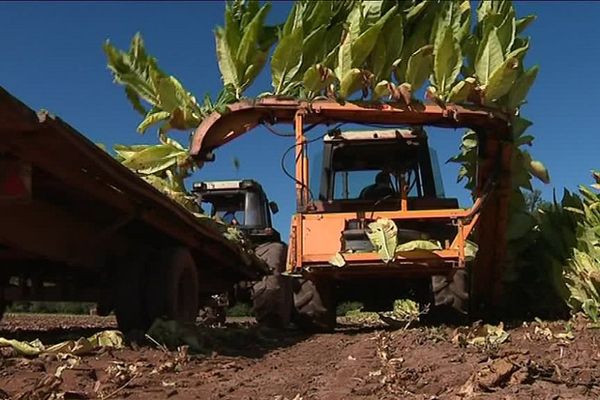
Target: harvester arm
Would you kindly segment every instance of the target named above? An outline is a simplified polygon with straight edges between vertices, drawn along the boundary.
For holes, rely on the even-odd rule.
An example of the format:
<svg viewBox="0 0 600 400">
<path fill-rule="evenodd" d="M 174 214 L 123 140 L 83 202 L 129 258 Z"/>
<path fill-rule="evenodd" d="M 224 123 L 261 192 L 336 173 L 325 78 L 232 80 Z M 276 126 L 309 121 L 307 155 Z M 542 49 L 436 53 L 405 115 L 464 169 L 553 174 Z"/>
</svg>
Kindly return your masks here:
<svg viewBox="0 0 600 400">
<path fill-rule="evenodd" d="M 190 149 L 191 156 L 202 162 L 210 152 L 262 124 L 293 123 L 298 112 L 304 113 L 304 123 L 308 124 L 334 122 L 385 124 L 392 126 L 410 124 L 449 127 L 469 127 L 475 129 L 479 128 L 510 141 L 510 132 L 506 116 L 491 109 L 453 105 L 447 105 L 444 109 L 435 104 L 406 107 L 405 105 L 355 102 L 342 104 L 330 100 L 310 102 L 272 98 L 266 98 L 254 101 L 242 101 L 229 105 L 227 114 L 213 113 L 204 120 L 194 132 Z"/>
</svg>

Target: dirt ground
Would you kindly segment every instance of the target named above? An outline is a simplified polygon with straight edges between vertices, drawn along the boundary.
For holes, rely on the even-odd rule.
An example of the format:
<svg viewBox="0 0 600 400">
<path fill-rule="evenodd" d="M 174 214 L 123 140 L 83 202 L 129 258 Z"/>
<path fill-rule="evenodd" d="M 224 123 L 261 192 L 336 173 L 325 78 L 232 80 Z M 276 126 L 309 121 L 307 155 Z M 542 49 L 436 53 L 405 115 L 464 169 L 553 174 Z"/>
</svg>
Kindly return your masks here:
<svg viewBox="0 0 600 400">
<path fill-rule="evenodd" d="M 28 358 L 17 356 L 11 348 L 0 349 L 0 399 L 245 399 L 300 400 L 323 399 L 600 399 L 600 370 L 597 366 L 600 358 L 600 332 L 581 321 L 544 323 L 539 320 L 505 328 L 499 336 L 478 337 L 481 327 L 423 327 L 396 329 L 343 321 L 336 333 L 308 335 L 296 331 L 276 332 L 261 330 L 251 322 L 236 320 L 224 327 L 205 330 L 203 340 L 207 354 L 190 355 L 183 349 L 173 352 L 148 347 L 101 351 L 80 358 L 50 355 Z M 88 316 L 8 315 L 0 324 L 0 337 L 28 340 L 39 338 L 48 344 L 115 327 L 114 319 Z M 54 374 L 60 366 L 68 366 L 57 379 Z"/>
</svg>

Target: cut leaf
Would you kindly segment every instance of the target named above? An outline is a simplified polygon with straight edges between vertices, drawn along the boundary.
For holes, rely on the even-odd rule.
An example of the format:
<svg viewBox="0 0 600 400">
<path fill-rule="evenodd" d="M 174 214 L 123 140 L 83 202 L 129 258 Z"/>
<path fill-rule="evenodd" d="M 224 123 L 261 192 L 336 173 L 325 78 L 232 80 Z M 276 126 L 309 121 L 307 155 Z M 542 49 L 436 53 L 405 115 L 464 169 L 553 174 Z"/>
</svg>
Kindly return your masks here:
<svg viewBox="0 0 600 400">
<path fill-rule="evenodd" d="M 340 91 L 339 93 L 341 98 L 346 99 L 352 94 L 357 91 L 361 89 L 363 85 L 362 71 L 356 68 L 353 68 L 345 74 L 342 78 L 340 85 Z"/>
<path fill-rule="evenodd" d="M 155 112 L 146 116 L 144 120 L 138 125 L 137 130 L 138 132 L 143 133 L 152 125 L 165 120 L 169 119 L 171 117 L 171 113 L 167 111 L 158 111 L 160 112 Z"/>
<path fill-rule="evenodd" d="M 456 103 L 461 103 L 466 101 L 475 88 L 476 83 L 474 78 L 467 78 L 459 82 L 453 86 L 447 98 L 449 102 Z"/>
<path fill-rule="evenodd" d="M 383 261 L 387 263 L 394 259 L 397 245 L 397 227 L 393 221 L 388 219 L 378 219 L 378 220 L 369 224 L 367 234 L 368 237 Z"/>
<path fill-rule="evenodd" d="M 479 45 L 475 63 L 475 73 L 481 84 L 487 84 L 492 74 L 501 66 L 504 61 L 504 58 L 501 44 L 497 36 L 497 29 L 490 29 L 490 31 L 486 37 Z"/>
<path fill-rule="evenodd" d="M 515 82 L 519 69 L 519 61 L 515 58 L 509 58 L 495 71 L 493 72 L 485 86 L 484 93 L 486 103 L 490 103 L 499 99 L 509 92 Z"/>
<path fill-rule="evenodd" d="M 544 183 L 548 184 L 550 181 L 550 177 L 548 171 L 541 161 L 533 160 L 530 163 L 530 173 Z"/>
<path fill-rule="evenodd" d="M 275 89 L 275 94 L 280 94 L 282 90 L 290 81 L 292 77 L 296 75 L 302 64 L 302 56 L 303 30 L 301 25 L 295 28 L 290 35 L 284 36 L 275 48 L 271 61 L 272 79 L 273 88 Z"/>
<path fill-rule="evenodd" d="M 406 77 L 405 81 L 411 84 L 415 91 L 423 85 L 433 70 L 433 45 L 425 45 L 411 55 L 408 61 L 406 72 Z"/>
<path fill-rule="evenodd" d="M 373 90 L 373 100 L 377 100 L 390 95 L 390 84 L 388 81 L 384 80 L 376 84 L 376 85 Z"/>
<path fill-rule="evenodd" d="M 451 28 L 447 27 L 444 34 L 440 38 L 434 45 L 434 65 L 433 70 L 434 84 L 442 95 L 446 94 L 454 83 L 460 72 L 460 68 L 462 64 L 462 56 L 460 46 L 455 39 Z"/>
<path fill-rule="evenodd" d="M 426 250 L 428 251 L 441 250 L 442 248 L 439 242 L 435 241 L 425 240 L 414 240 L 398 245 L 396 248 L 396 252 L 405 252 L 417 250 Z"/>
<path fill-rule="evenodd" d="M 508 96 L 507 102 L 507 106 L 512 109 L 514 109 L 521 106 L 525 100 L 526 97 L 537 76 L 539 70 L 539 66 L 534 66 L 529 69 L 523 72 L 517 79 L 515 83 L 511 89 Z"/>
</svg>

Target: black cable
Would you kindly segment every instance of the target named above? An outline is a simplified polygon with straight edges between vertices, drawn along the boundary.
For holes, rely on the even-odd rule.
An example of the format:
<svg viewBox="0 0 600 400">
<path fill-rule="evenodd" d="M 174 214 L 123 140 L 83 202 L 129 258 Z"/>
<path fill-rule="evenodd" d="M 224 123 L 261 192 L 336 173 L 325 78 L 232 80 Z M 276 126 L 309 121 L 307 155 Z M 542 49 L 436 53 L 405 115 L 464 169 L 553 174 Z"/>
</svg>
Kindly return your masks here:
<svg viewBox="0 0 600 400">
<path fill-rule="evenodd" d="M 295 137 L 295 133 L 290 133 L 292 134 L 286 133 L 282 133 L 278 131 L 270 124 L 266 122 L 263 122 L 263 124 L 267 129 L 268 130 L 275 135 L 281 137 Z"/>
<path fill-rule="evenodd" d="M 308 190 L 311 201 L 315 199 L 314 195 L 310 188 L 304 183 L 298 180 L 288 172 L 285 166 L 285 159 L 289 152 L 294 149 L 298 146 L 308 145 L 324 138 L 327 134 L 340 128 L 344 124 L 343 122 L 338 124 L 333 128 L 328 130 L 321 135 L 316 137 L 309 140 L 306 140 L 300 143 L 295 143 L 286 150 L 281 157 L 280 166 L 284 174 L 296 183 L 300 185 Z M 306 132 L 315 127 L 318 124 L 314 124 L 307 129 L 303 131 Z M 295 158 L 295 163 L 297 163 L 301 154 L 300 152 Z"/>
<path fill-rule="evenodd" d="M 267 121 L 262 121 L 261 124 L 265 126 L 270 132 L 277 136 L 282 137 L 295 137 L 295 133 L 282 133 L 282 132 L 275 129 L 273 124 L 272 124 Z M 323 123 L 324 122 L 319 122 L 321 123 L 315 123 L 309 126 L 305 129 L 304 128 L 304 133 L 310 132 L 313 129 L 317 126 Z"/>
</svg>

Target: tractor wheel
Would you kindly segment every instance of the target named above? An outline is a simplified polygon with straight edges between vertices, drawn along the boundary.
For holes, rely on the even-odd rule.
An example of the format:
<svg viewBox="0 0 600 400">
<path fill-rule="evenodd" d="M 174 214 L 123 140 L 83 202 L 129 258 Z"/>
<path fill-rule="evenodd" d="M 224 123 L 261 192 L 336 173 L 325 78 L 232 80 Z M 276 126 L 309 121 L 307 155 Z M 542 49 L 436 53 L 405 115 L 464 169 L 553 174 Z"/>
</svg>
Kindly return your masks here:
<svg viewBox="0 0 600 400">
<path fill-rule="evenodd" d="M 148 273 L 148 282 L 146 294 L 146 303 L 147 315 L 151 321 L 160 317 L 184 323 L 195 323 L 199 310 L 199 285 L 198 274 L 195 263 L 189 251 L 184 248 L 178 247 L 165 250 L 159 260 L 159 264 L 153 266 Z"/>
<path fill-rule="evenodd" d="M 287 250 L 286 245 L 280 242 L 272 242 L 259 245 L 255 251 L 257 256 L 266 262 L 271 271 L 271 275 L 266 276 L 261 280 L 254 284 L 252 290 L 252 296 L 253 308 L 256 319 L 259 324 L 272 328 L 284 328 L 290 323 L 293 306 L 291 279 L 287 276 L 281 274 L 285 269 Z"/>
<path fill-rule="evenodd" d="M 434 320 L 453 323 L 463 323 L 467 321 L 469 310 L 469 294 L 468 273 L 466 269 L 460 269 L 452 272 L 448 275 L 437 275 L 432 277 L 433 305 L 430 313 Z"/>
<path fill-rule="evenodd" d="M 301 278 L 294 280 L 294 306 L 295 310 L 294 317 L 294 322 L 303 330 L 311 332 L 330 332 L 334 330 L 336 324 L 335 301 L 332 288 L 330 282 L 315 282 L 311 280 Z"/>
</svg>

